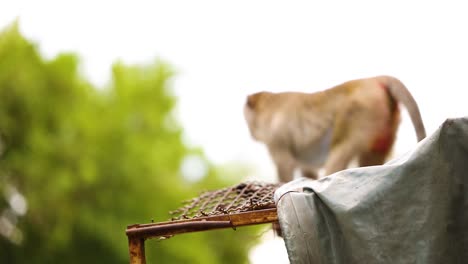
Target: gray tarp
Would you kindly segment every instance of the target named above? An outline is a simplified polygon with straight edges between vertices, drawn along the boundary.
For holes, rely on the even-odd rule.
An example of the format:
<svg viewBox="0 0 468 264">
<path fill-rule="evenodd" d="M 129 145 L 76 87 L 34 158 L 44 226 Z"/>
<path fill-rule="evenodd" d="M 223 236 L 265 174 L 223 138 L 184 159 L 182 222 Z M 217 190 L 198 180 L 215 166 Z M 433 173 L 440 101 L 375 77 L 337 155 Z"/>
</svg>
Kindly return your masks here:
<svg viewBox="0 0 468 264">
<path fill-rule="evenodd" d="M 279 188 L 275 194 L 279 219 L 289 258 L 291 263 L 416 263 L 468 263 L 468 118 L 447 120 L 435 133 L 418 144 L 413 151 L 384 165 L 364 168 L 349 169 L 315 181 L 304 179 L 293 181 Z"/>
</svg>

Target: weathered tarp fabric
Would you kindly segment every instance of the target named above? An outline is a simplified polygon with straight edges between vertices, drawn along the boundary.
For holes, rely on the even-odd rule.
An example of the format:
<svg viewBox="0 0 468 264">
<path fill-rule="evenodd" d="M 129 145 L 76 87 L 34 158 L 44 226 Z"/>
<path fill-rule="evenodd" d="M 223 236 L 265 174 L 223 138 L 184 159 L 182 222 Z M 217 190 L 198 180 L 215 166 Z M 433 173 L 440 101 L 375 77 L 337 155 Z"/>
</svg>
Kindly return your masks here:
<svg viewBox="0 0 468 264">
<path fill-rule="evenodd" d="M 275 194 L 279 220 L 289 257 L 291 263 L 310 263 L 314 264 L 347 263 L 468 263 L 468 118 L 447 120 L 434 134 L 419 143 L 413 151 L 384 165 L 371 167 L 345 170 L 316 181 L 301 179 L 288 183 L 277 190 Z"/>
</svg>

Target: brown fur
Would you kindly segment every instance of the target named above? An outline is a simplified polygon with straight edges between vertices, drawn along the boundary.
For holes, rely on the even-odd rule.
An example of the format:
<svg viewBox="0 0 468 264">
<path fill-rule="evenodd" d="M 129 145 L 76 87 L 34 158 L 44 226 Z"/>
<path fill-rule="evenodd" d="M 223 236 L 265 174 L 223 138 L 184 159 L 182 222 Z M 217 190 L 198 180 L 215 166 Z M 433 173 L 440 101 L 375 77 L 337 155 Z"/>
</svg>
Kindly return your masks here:
<svg viewBox="0 0 468 264">
<path fill-rule="evenodd" d="M 277 168 L 280 181 L 285 182 L 292 180 L 294 169 L 299 168 L 306 177 L 317 178 L 317 170 L 324 166 L 326 175 L 346 168 L 352 159 L 358 157 L 360 166 L 365 166 L 382 164 L 390 153 L 395 140 L 400 118 L 398 102 L 402 103 L 408 111 L 416 131 L 418 141 L 425 137 L 425 131 L 417 104 L 407 89 L 398 79 L 388 76 L 379 76 L 371 78 L 352 80 L 326 90 L 314 93 L 286 92 L 281 93 L 259 92 L 248 96 L 244 109 L 244 114 L 251 134 L 253 138 L 266 144 L 268 149 Z"/>
</svg>

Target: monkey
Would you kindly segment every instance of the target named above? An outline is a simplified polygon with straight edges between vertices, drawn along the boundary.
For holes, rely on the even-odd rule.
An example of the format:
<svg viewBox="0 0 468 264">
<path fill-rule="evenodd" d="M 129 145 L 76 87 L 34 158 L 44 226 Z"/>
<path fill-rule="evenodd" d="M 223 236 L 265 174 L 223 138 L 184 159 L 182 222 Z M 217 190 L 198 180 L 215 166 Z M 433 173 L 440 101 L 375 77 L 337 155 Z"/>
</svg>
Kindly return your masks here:
<svg viewBox="0 0 468 264">
<path fill-rule="evenodd" d="M 282 182 L 287 182 L 293 179 L 295 169 L 299 169 L 303 176 L 318 180 L 318 170 L 323 168 L 326 175 L 345 169 L 353 159 L 357 158 L 359 166 L 381 165 L 385 162 L 393 147 L 400 120 L 399 102 L 405 107 L 410 117 L 415 130 L 418 142 L 426 137 L 425 129 L 417 103 L 405 85 L 398 79 L 391 76 L 382 75 L 373 77 L 351 80 L 328 89 L 313 93 L 291 92 L 284 92 L 276 93 L 264 91 L 248 95 L 244 107 L 244 117 L 251 135 L 253 139 L 265 144 L 272 159 L 276 166 L 278 178 Z"/>
</svg>

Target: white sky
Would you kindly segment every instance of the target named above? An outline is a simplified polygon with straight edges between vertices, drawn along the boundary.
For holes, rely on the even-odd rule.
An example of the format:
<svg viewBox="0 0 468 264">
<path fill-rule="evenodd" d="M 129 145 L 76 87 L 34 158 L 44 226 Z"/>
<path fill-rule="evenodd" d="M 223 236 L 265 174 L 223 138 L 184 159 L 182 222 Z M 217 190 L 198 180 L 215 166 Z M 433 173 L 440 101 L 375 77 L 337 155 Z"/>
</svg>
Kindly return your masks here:
<svg viewBox="0 0 468 264">
<path fill-rule="evenodd" d="M 21 31 L 29 38 L 37 42 L 42 53 L 50 58 L 63 51 L 77 52 L 81 56 L 83 73 L 96 84 L 103 86 L 109 80 L 111 64 L 120 58 L 126 63 L 148 63 L 159 57 L 173 65 L 178 73 L 172 85 L 179 96 L 178 114 L 187 134 L 187 141 L 203 147 L 210 159 L 216 162 L 243 161 L 258 167 L 260 178 L 271 179 L 275 170 L 263 145 L 253 142 L 248 133 L 242 114 L 242 106 L 246 95 L 260 90 L 282 91 L 291 90 L 311 92 L 327 88 L 347 80 L 382 74 L 394 75 L 403 81 L 418 101 L 428 133 L 433 133 L 445 118 L 464 116 L 467 112 L 465 100 L 468 70 L 468 10 L 464 1 L 410 1 L 404 0 L 382 1 L 273 1 L 205 1 L 8 1 L 0 3 L 0 27 L 4 27 L 19 17 Z M 415 136 L 405 111 L 395 153 L 400 154 L 414 147 Z M 277 258 L 275 263 L 284 263 L 285 259 Z M 265 259 L 252 262 L 264 263 Z"/>
</svg>

